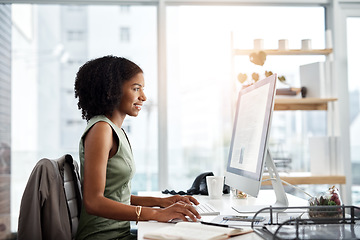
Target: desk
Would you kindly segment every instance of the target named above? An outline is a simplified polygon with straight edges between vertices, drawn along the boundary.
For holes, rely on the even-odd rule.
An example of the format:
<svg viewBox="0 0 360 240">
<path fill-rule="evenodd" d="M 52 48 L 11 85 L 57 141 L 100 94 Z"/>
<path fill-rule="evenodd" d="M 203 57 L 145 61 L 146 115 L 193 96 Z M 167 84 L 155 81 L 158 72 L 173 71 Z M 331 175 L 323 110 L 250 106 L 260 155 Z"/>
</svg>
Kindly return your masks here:
<svg viewBox="0 0 360 240">
<path fill-rule="evenodd" d="M 275 202 L 275 194 L 273 190 L 261 190 L 259 194 L 258 198 L 249 197 L 246 199 L 236 199 L 230 196 L 230 194 L 223 195 L 222 199 L 211 199 L 207 196 L 195 195 L 193 196 L 200 202 L 208 202 L 220 211 L 222 215 L 232 215 L 239 214 L 230 207 L 235 204 L 240 206 L 255 205 L 260 205 L 271 204 Z M 138 222 L 138 239 L 143 239 L 144 234 L 155 229 L 165 227 L 172 223 L 145 222 Z M 289 194 L 287 195 L 289 202 L 289 206 L 307 206 L 307 201 Z M 231 238 L 232 239 L 254 240 L 263 239 L 254 233 L 247 234 Z M 138 195 L 144 196 L 165 197 L 170 195 L 165 195 L 160 192 L 142 192 Z M 203 216 L 202 219 L 206 221 L 210 221 L 216 216 Z"/>
</svg>

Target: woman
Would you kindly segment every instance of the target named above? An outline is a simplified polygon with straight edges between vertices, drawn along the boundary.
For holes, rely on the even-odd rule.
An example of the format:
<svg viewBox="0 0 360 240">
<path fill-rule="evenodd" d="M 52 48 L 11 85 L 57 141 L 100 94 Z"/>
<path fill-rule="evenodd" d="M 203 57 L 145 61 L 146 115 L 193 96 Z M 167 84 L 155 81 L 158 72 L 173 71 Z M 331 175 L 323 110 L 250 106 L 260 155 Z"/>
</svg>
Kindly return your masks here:
<svg viewBox="0 0 360 240">
<path fill-rule="evenodd" d="M 194 221 L 201 217 L 191 205 L 199 203 L 195 198 L 188 196 L 173 196 L 165 198 L 143 197 L 131 195 L 130 182 L 135 172 L 135 168 L 130 144 L 124 131 L 121 127 L 126 115 L 136 117 L 146 99 L 144 91 L 144 78 L 142 69 L 134 63 L 124 58 L 112 56 L 107 56 L 86 62 L 79 70 L 75 82 L 75 96 L 78 100 L 78 106 L 82 112 L 82 116 L 88 123 L 80 141 L 79 152 L 81 168 L 83 199 L 83 205 L 76 239 L 133 239 L 137 237 L 130 234 L 130 221 L 141 221 L 154 220 L 162 222 L 167 222 L 172 219 L 180 219 L 187 221 L 187 217 Z M 156 206 L 161 208 L 152 208 Z"/>
</svg>

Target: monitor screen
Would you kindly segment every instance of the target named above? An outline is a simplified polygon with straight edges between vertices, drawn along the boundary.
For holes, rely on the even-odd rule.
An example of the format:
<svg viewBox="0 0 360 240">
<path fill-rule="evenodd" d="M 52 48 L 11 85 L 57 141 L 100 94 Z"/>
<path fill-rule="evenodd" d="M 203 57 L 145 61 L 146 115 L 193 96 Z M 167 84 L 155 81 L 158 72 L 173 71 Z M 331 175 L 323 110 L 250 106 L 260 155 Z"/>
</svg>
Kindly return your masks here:
<svg viewBox="0 0 360 240">
<path fill-rule="evenodd" d="M 271 118 L 274 106 L 275 89 L 276 81 L 276 73 L 247 87 L 242 89 L 239 93 L 236 107 L 236 111 L 228 160 L 226 174 L 226 184 L 234 188 L 244 192 L 254 197 L 257 197 L 261 184 L 263 170 L 267 153 L 267 142 L 269 137 L 270 131 Z"/>
</svg>

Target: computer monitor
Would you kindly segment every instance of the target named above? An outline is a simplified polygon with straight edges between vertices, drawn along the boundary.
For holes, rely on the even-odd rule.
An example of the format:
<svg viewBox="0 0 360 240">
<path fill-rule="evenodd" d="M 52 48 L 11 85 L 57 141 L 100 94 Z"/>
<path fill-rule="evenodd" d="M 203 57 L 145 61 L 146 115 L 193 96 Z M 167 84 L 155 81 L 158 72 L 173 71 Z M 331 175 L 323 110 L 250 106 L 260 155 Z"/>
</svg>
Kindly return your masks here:
<svg viewBox="0 0 360 240">
<path fill-rule="evenodd" d="M 288 201 L 281 181 L 268 149 L 268 141 L 270 134 L 271 120 L 274 107 L 277 74 L 274 74 L 247 87 L 240 90 L 237 101 L 235 119 L 233 128 L 225 179 L 227 185 L 257 198 L 261 185 L 265 163 L 268 169 L 270 177 L 276 197 L 276 203 L 267 205 L 257 206 L 232 206 L 237 212 L 254 212 L 270 205 L 274 207 L 288 207 Z"/>
</svg>

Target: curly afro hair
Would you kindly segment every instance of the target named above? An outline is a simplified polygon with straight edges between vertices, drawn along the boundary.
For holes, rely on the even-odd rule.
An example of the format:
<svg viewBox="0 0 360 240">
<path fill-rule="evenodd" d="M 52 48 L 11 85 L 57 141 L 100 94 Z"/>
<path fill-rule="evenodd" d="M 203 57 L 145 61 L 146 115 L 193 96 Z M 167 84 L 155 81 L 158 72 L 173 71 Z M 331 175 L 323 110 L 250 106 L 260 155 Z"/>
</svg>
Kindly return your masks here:
<svg viewBox="0 0 360 240">
<path fill-rule="evenodd" d="M 122 89 L 123 83 L 129 80 L 139 73 L 143 73 L 141 68 L 130 60 L 121 57 L 111 56 L 105 56 L 100 58 L 94 59 L 87 62 L 82 66 L 80 68 L 76 76 L 74 89 L 75 91 L 75 98 L 78 98 L 78 107 L 82 112 L 82 118 L 88 120 L 97 115 L 111 115 L 114 109 L 119 105 L 122 94 Z"/>
</svg>

